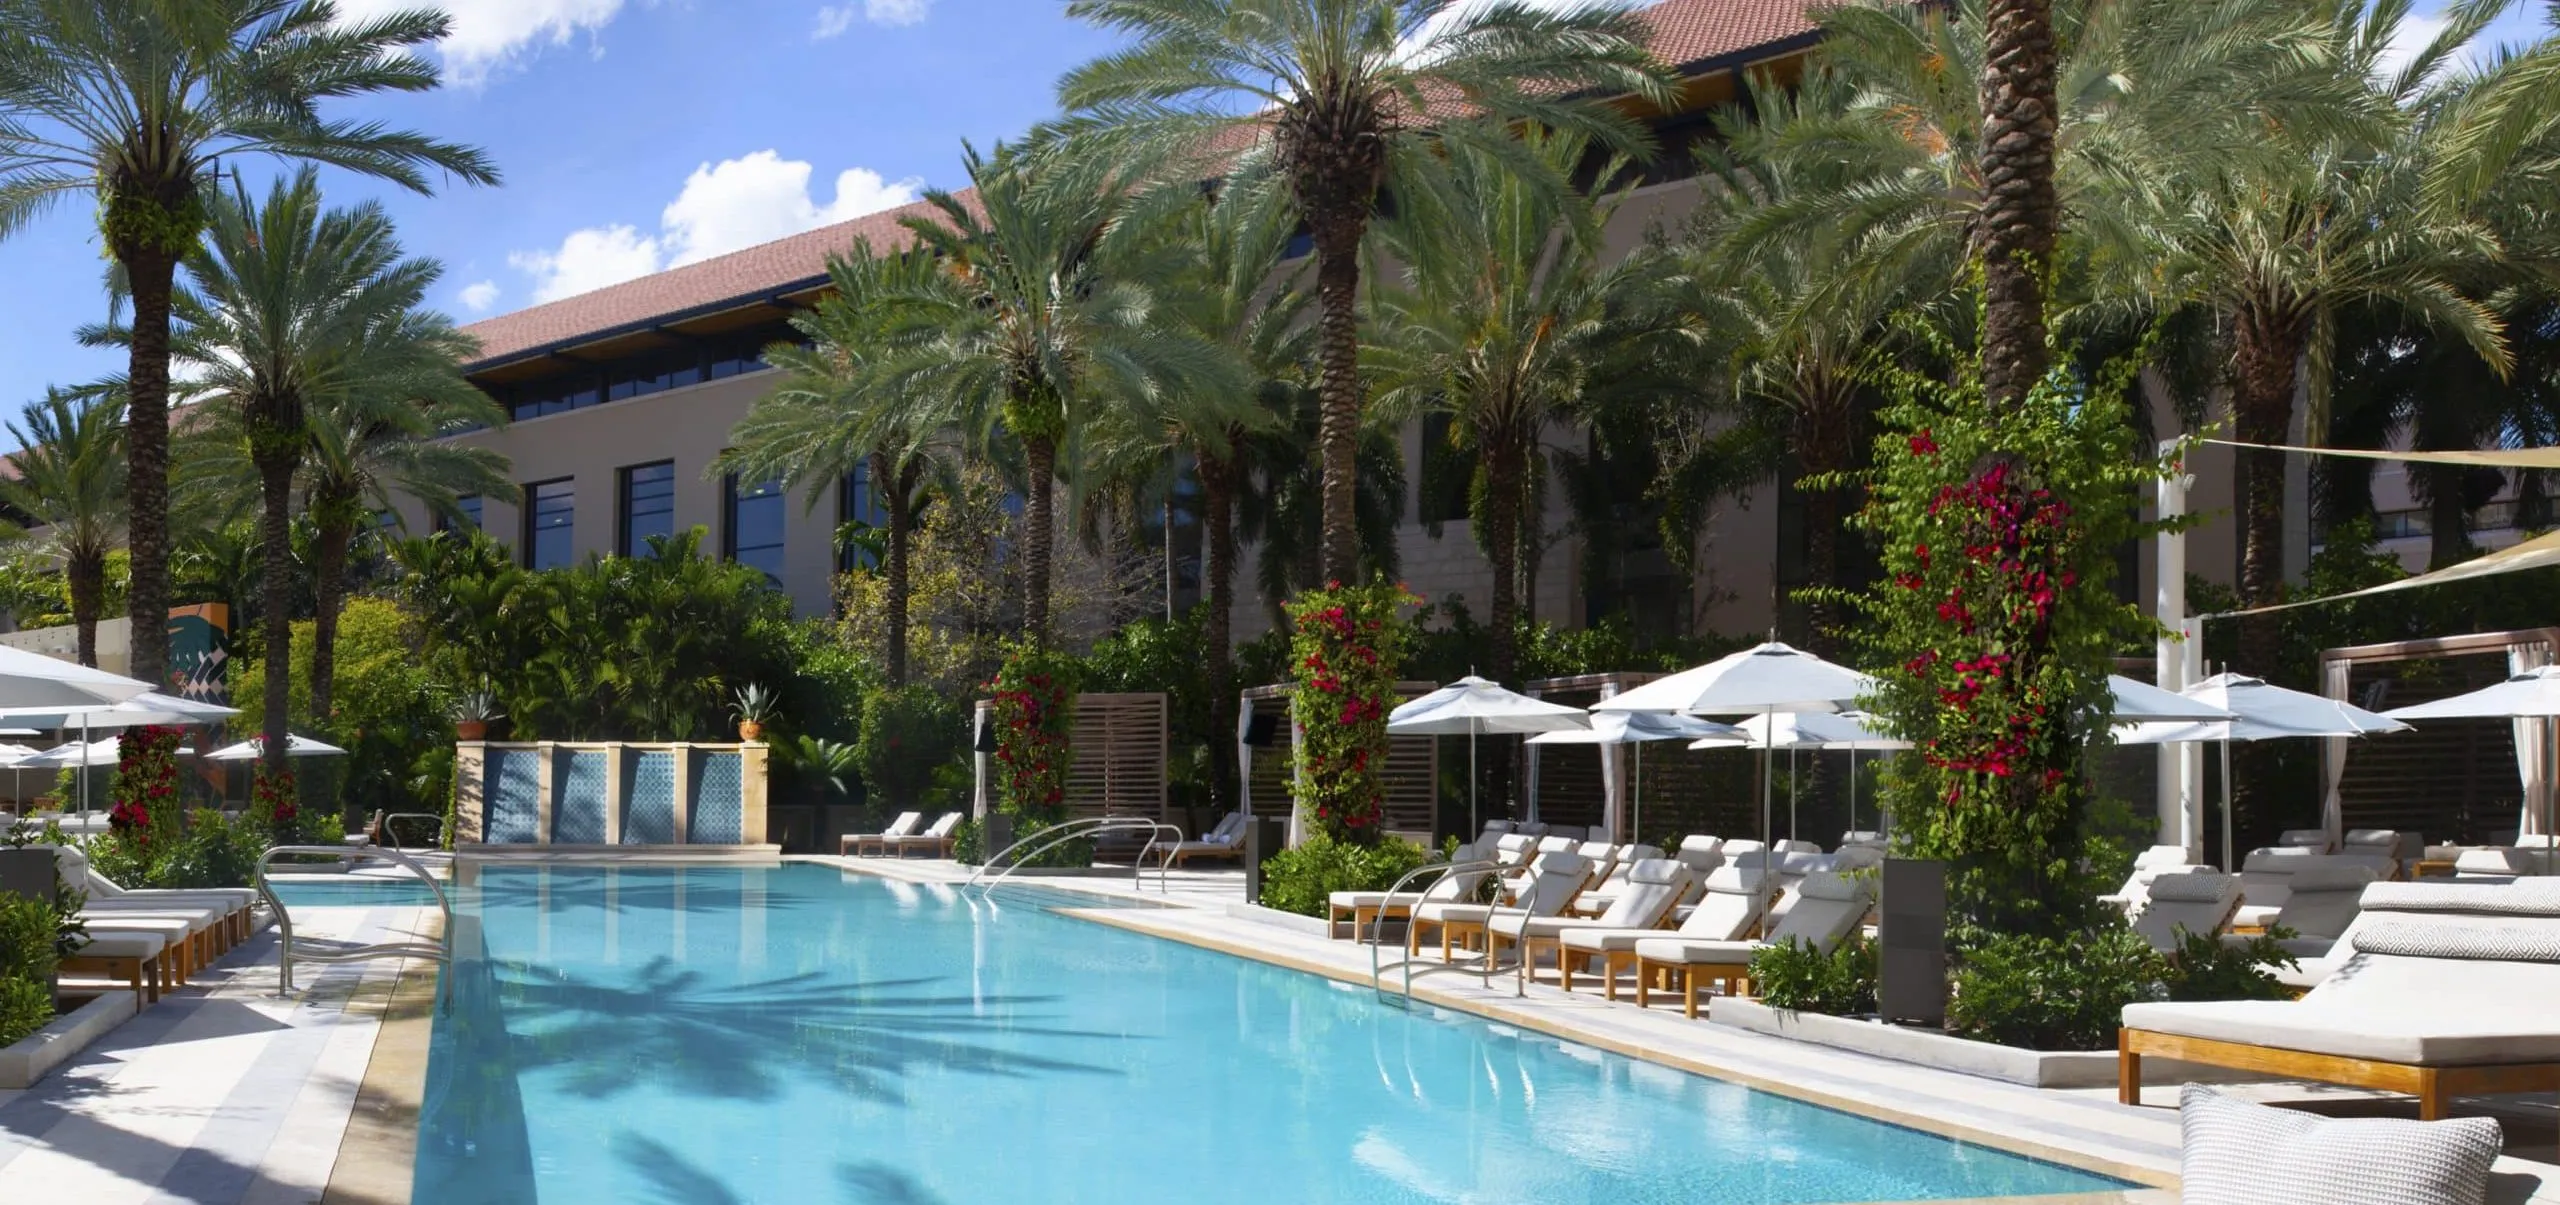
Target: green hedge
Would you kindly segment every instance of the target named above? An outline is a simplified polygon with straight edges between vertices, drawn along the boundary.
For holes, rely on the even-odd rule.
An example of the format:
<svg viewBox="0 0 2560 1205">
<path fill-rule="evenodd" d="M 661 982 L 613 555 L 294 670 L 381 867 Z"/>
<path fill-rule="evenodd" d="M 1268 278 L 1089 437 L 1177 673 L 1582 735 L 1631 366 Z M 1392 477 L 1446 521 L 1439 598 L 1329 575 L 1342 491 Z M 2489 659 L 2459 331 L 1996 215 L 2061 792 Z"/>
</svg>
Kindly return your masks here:
<svg viewBox="0 0 2560 1205">
<path fill-rule="evenodd" d="M 1327 915 L 1328 898 L 1333 891 L 1382 891 L 1406 874 L 1430 861 L 1429 851 L 1403 839 L 1386 839 L 1370 845 L 1342 841 L 1319 834 L 1297 847 L 1279 852 L 1264 864 L 1261 904 L 1272 909 L 1319 917 Z"/>
</svg>

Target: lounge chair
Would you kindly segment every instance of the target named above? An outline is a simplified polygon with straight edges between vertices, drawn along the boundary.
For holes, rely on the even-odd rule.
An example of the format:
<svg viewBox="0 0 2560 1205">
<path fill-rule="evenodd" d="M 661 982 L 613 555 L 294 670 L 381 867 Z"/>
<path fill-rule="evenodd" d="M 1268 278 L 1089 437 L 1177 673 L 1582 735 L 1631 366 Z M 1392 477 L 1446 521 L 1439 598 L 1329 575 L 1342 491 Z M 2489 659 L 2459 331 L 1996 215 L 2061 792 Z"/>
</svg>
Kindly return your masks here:
<svg viewBox="0 0 2560 1205">
<path fill-rule="evenodd" d="M 1517 860 L 1513 869 L 1503 872 L 1500 876 L 1502 902 L 1507 904 L 1516 902 L 1523 897 L 1528 885 L 1535 877 L 1535 865 L 1539 859 L 1550 853 L 1577 853 L 1582 842 L 1558 836 L 1529 837 L 1528 853 Z M 1583 863 L 1587 870 L 1587 860 Z"/>
<path fill-rule="evenodd" d="M 1781 853 L 1821 854 L 1825 852 L 1818 843 L 1792 838 L 1783 838 L 1774 842 L 1772 848 Z"/>
<path fill-rule="evenodd" d="M 2297 829 L 2281 831 L 2277 841 L 2277 847 L 2305 849 L 2317 853 L 2334 852 L 2336 848 L 2325 829 Z"/>
<path fill-rule="evenodd" d="M 2154 845 L 2137 856 L 2125 884 L 2117 892 L 2098 897 L 2101 901 L 2115 906 L 2129 915 L 2139 910 L 2147 900 L 2149 883 L 2160 874 L 2206 869 L 2200 866 L 2190 864 L 2184 847 L 2176 845 Z"/>
<path fill-rule="evenodd" d="M 1871 847 L 1881 850 L 1887 846 L 1887 842 L 1882 833 L 1868 830 L 1852 830 L 1843 833 L 1840 842 L 1839 849 L 1844 850 L 1855 847 Z"/>
<path fill-rule="evenodd" d="M 2248 931 L 2263 929 L 2273 921 L 2286 904 L 2295 880 L 2304 873 L 2351 868 L 2366 870 L 2374 880 L 2391 878 L 2398 863 L 2390 854 L 2368 848 L 2339 853 L 2321 853 L 2296 847 L 2271 847 L 2252 851 L 2243 861 L 2241 875 L 2243 902 L 2232 921 L 2233 928 Z"/>
<path fill-rule="evenodd" d="M 1703 893 L 1701 901 L 1681 919 L 1675 935 L 1698 940 L 1733 941 L 1744 939 L 1762 924 L 1778 890 L 1776 877 L 1760 869 L 1728 864 L 1696 879 Z M 1636 963 L 1636 946 L 1639 941 L 1669 935 L 1657 927 L 1618 929 L 1594 927 L 1571 929 L 1562 935 L 1560 982 L 1567 992 L 1572 990 L 1576 964 L 1594 955 L 1601 958 L 1605 991 L 1609 999 L 1615 1000 L 1618 973 Z"/>
<path fill-rule="evenodd" d="M 1562 915 L 1583 889 L 1588 879 L 1588 860 L 1566 849 L 1541 853 L 1531 869 L 1531 877 L 1517 898 L 1517 908 L 1452 901 L 1427 903 L 1416 908 L 1408 928 L 1408 954 L 1418 951 L 1421 931 L 1427 926 L 1438 930 L 1443 960 L 1451 960 L 1454 947 L 1484 935 L 1488 924 L 1500 916 L 1512 918 Z"/>
<path fill-rule="evenodd" d="M 2158 1056 L 2308 1080 L 2412 1094 L 2422 1120 L 2438 1119 L 2452 1096 L 2560 1091 L 2560 957 L 2560 881 L 2504 885 L 2376 884 L 2367 890 L 2438 915 L 2397 915 L 2368 908 L 2350 934 L 2351 952 L 2336 970 L 2300 1000 L 2135 1004 L 2123 1009 L 2118 1092 L 2123 1103 L 2139 1104 L 2142 1057 Z M 2458 908 L 2470 916 L 2449 922 L 2442 914 Z M 2384 887 L 2416 888 L 2415 892 L 2381 892 Z"/>
<path fill-rule="evenodd" d="M 1647 1006 L 1655 975 L 1679 975 L 1686 1016 L 1695 1019 L 1701 982 L 1723 980 L 1734 994 L 1747 994 L 1749 965 L 1753 954 L 1770 946 L 1800 941 L 1825 954 L 1860 928 L 1874 903 L 1873 879 L 1830 872 L 1808 875 L 1799 888 L 1801 899 L 1764 941 L 1695 939 L 1677 936 L 1640 939 L 1635 944 L 1639 1007 Z"/>
<path fill-rule="evenodd" d="M 1373 921 L 1410 918 L 1413 908 L 1427 902 L 1472 902 L 1481 884 L 1493 871 L 1480 867 L 1447 871 L 1419 891 L 1409 888 L 1391 903 L 1388 891 L 1338 891 L 1328 896 L 1329 925 L 1337 928 L 1347 920 L 1352 928 L 1348 936 L 1356 940 L 1369 932 Z M 1498 836 L 1475 846 L 1461 846 L 1448 866 L 1456 866 L 1493 860 Z"/>
<path fill-rule="evenodd" d="M 208 961 L 251 937 L 258 923 L 253 910 L 259 896 L 250 888 L 154 889 L 122 887 L 94 868 L 82 850 L 69 846 L 57 846 L 53 849 L 58 876 L 84 893 L 88 905 L 93 908 L 170 909 L 194 914 L 211 914 L 211 922 L 200 927 L 206 938 L 198 944 Z"/>
<path fill-rule="evenodd" d="M 1665 858 L 1664 850 L 1641 843 L 1611 847 L 1612 866 L 1595 884 L 1588 888 L 1577 902 L 1575 911 L 1595 915 L 1606 910 L 1628 889 L 1631 875 L 1635 867 L 1644 861 Z"/>
<path fill-rule="evenodd" d="M 2242 886 L 2238 878 L 2210 870 L 2161 875 L 2151 883 L 2148 905 L 2133 918 L 2133 929 L 2159 952 L 2177 951 L 2188 933 L 2217 938 L 2223 933 L 2240 904 Z"/>
<path fill-rule="evenodd" d="M 59 961 L 58 969 L 66 975 L 97 976 L 126 984 L 135 993 L 138 1004 L 146 1006 L 157 1001 L 171 981 L 163 961 L 169 942 L 159 934 L 121 930 L 103 930 L 87 934 L 81 945 Z"/>
<path fill-rule="evenodd" d="M 1564 934 L 1585 929 L 1597 931 L 1658 930 L 1688 891 L 1693 875 L 1688 867 L 1677 860 L 1657 857 L 1634 862 L 1626 887 L 1599 916 L 1567 916 L 1527 917 L 1516 930 L 1507 918 L 1517 914 L 1501 913 L 1487 931 L 1489 957 L 1498 958 L 1503 946 L 1519 936 L 1522 947 L 1521 956 L 1532 973 L 1542 952 L 1555 953 L 1560 969 L 1567 960 L 1561 942 Z"/>
<path fill-rule="evenodd" d="M 1241 811 L 1229 813 L 1199 839 L 1179 842 L 1164 851 L 1162 864 L 1169 867 L 1184 864 L 1195 858 L 1239 859 L 1243 856 L 1248 826 L 1247 819 Z"/>
<path fill-rule="evenodd" d="M 2493 884 L 2511 883 L 2534 872 L 2536 857 L 2534 852 L 2509 846 L 2463 848 L 2454 859 L 2454 877 L 2457 881 Z"/>
<path fill-rule="evenodd" d="M 2356 897 L 2356 913 L 2332 940 L 2313 935 L 2284 940 L 2283 946 L 2298 959 L 2295 968 L 2275 968 L 2273 972 L 2282 983 L 2302 990 L 2318 985 L 2354 955 L 2353 937 L 2365 924 L 2395 919 L 2454 926 L 2517 924 L 2548 928 L 2560 934 L 2560 880 L 2551 881 L 2555 886 L 2475 883 L 2430 879 L 2405 882 L 2386 881 L 2367 884 Z M 2540 914 L 2536 900 L 2550 900 L 2551 914 Z"/>
<path fill-rule="evenodd" d="M 1802 883 L 1811 875 L 1830 872 L 1841 869 L 1837 864 L 1838 855 L 1816 852 L 1782 851 L 1768 862 L 1779 879 L 1779 894 L 1771 909 L 1768 919 L 1773 924 L 1781 923 L 1794 906 Z"/>
<path fill-rule="evenodd" d="M 885 853 L 889 841 L 913 835 L 922 820 L 920 812 L 909 811 L 900 813 L 879 832 L 868 834 L 846 834 L 840 838 L 840 855 L 860 856 L 869 853 Z"/>
<path fill-rule="evenodd" d="M 961 812 L 944 813 L 924 833 L 890 839 L 885 846 L 885 852 L 903 859 L 910 850 L 922 850 L 930 857 L 950 857 L 955 839 L 954 833 L 962 818 Z"/>
</svg>

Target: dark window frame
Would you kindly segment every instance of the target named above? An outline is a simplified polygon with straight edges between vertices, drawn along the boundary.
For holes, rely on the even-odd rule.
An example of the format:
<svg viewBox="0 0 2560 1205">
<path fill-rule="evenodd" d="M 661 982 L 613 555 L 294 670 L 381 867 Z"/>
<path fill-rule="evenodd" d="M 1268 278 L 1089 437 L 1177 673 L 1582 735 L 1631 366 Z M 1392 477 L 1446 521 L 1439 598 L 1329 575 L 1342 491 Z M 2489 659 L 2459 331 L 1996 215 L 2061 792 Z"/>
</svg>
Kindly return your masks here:
<svg viewBox="0 0 2560 1205">
<path fill-rule="evenodd" d="M 751 484 L 758 492 L 752 497 L 741 497 L 742 480 L 739 474 L 733 472 L 723 475 L 722 560 L 732 563 L 746 563 L 741 560 L 742 553 L 770 549 L 775 555 L 775 567 L 763 570 L 774 586 L 780 588 L 784 581 L 782 571 L 787 555 L 787 493 L 780 478 L 768 478 Z M 741 546 L 740 539 L 740 505 L 747 501 L 763 502 L 769 500 L 776 506 L 774 543 Z"/>
<path fill-rule="evenodd" d="M 632 557 L 640 554 L 641 542 L 634 539 L 634 489 L 636 473 L 657 469 L 665 469 L 665 531 L 657 534 L 672 536 L 675 530 L 675 486 L 674 461 L 670 458 L 622 466 L 616 469 L 616 521 L 615 548 L 617 555 Z"/>
<path fill-rule="evenodd" d="M 576 477 L 572 475 L 526 483 L 523 488 L 524 505 L 520 517 L 521 542 L 518 560 L 523 567 L 533 570 L 572 567 L 575 561 Z M 568 548 L 561 563 L 555 567 L 537 564 L 538 533 L 543 530 L 540 526 L 542 490 L 555 486 L 566 486 L 568 522 L 557 529 L 567 533 Z"/>
</svg>

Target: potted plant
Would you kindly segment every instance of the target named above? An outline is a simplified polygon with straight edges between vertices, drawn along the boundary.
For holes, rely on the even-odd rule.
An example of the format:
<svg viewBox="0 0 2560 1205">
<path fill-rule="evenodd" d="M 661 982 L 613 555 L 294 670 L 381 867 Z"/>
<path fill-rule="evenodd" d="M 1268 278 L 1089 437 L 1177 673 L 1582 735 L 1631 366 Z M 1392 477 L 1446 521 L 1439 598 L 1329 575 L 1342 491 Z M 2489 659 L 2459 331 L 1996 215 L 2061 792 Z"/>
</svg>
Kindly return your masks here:
<svg viewBox="0 0 2560 1205">
<path fill-rule="evenodd" d="M 485 740 L 489 724 L 504 715 L 497 706 L 494 691 L 486 684 L 461 692 L 451 709 L 458 740 L 467 742 Z"/>
<path fill-rule="evenodd" d="M 744 742 L 754 742 L 760 740 L 765 725 L 778 714 L 778 701 L 773 692 L 759 684 L 749 684 L 736 692 L 733 714 L 738 724 L 739 739 Z"/>
</svg>

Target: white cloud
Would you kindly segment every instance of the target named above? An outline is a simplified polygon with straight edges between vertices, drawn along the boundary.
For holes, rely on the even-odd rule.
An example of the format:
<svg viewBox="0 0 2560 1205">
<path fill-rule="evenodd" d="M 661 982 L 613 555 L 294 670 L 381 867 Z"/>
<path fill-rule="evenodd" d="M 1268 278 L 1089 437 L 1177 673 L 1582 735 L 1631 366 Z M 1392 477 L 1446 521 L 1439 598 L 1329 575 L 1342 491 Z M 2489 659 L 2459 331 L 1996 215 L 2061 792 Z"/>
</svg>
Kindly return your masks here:
<svg viewBox="0 0 2560 1205">
<path fill-rule="evenodd" d="M 450 18 L 450 31 L 438 46 L 453 84 L 474 87 L 521 52 L 543 45 L 567 45 L 580 33 L 594 34 L 613 20 L 623 8 L 626 0 L 443 0 L 441 6 Z M 417 7 L 415 0 L 339 0 L 342 20 L 372 18 Z"/>
<path fill-rule="evenodd" d="M 495 304 L 500 295 L 500 288 L 494 280 L 482 280 L 466 286 L 459 291 L 456 299 L 463 308 L 473 313 L 485 313 Z"/>
<path fill-rule="evenodd" d="M 832 200 L 822 204 L 811 194 L 812 163 L 782 159 L 774 149 L 698 166 L 662 212 L 659 233 L 649 236 L 631 225 L 618 224 L 574 230 L 555 250 L 512 253 L 509 264 L 533 278 L 533 300 L 539 304 L 912 202 L 923 186 L 919 178 L 888 181 L 871 169 L 851 168 L 837 175 Z"/>
<path fill-rule="evenodd" d="M 2443 15 L 2425 15 L 2411 14 L 2399 23 L 2387 47 L 2378 58 L 2376 65 L 2377 74 L 2386 80 L 2395 77 L 2427 47 L 2450 23 Z"/>
<path fill-rule="evenodd" d="M 925 19 L 931 0 L 863 0 L 864 17 L 873 24 L 887 26 L 904 26 L 917 24 Z"/>
<path fill-rule="evenodd" d="M 821 207 L 810 194 L 811 163 L 781 159 L 775 150 L 762 150 L 740 158 L 700 166 L 691 174 L 679 196 L 663 212 L 664 241 L 673 267 L 913 201 L 922 182 L 913 178 L 889 183 L 870 169 L 848 169 L 837 176 L 834 201 Z"/>
<path fill-rule="evenodd" d="M 853 4 L 823 6 L 818 10 L 812 36 L 814 40 L 828 40 L 839 36 L 848 31 L 860 13 Z"/>
<path fill-rule="evenodd" d="M 534 278 L 533 299 L 538 304 L 616 284 L 652 273 L 660 267 L 660 249 L 657 239 L 640 234 L 633 226 L 617 224 L 573 231 L 555 251 L 511 252 L 508 263 Z"/>
</svg>

